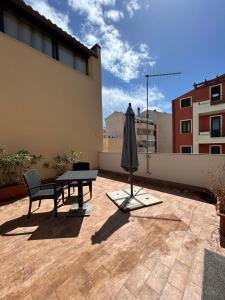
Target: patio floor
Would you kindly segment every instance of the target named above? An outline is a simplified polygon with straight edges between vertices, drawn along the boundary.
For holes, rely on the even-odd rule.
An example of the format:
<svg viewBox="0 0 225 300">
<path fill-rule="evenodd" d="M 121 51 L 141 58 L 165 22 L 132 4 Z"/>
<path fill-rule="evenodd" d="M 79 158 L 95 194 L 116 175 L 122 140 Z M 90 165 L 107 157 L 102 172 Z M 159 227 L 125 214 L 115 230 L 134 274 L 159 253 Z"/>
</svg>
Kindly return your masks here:
<svg viewBox="0 0 225 300">
<path fill-rule="evenodd" d="M 139 183 L 149 192 L 163 200 L 162 204 L 123 214 L 118 209 L 106 196 L 106 192 L 128 187 L 127 183 L 104 176 L 98 178 L 94 185 L 92 202 L 94 206 L 90 217 L 82 218 L 70 218 L 66 216 L 71 204 L 67 203 L 59 208 L 59 218 L 55 219 L 52 211 L 54 202 L 50 200 L 43 201 L 40 209 L 37 209 L 37 203 L 32 204 L 34 212 L 28 221 L 25 216 L 28 208 L 28 198 L 0 207 L 0 299 L 96 299 L 149 299 L 192 299 L 200 299 L 203 270 L 203 259 L 204 247 L 225 255 L 225 249 L 220 246 L 220 237 L 218 229 L 219 221 L 213 205 L 202 202 L 198 193 L 155 184 Z M 89 197 L 87 193 L 85 200 Z"/>
</svg>

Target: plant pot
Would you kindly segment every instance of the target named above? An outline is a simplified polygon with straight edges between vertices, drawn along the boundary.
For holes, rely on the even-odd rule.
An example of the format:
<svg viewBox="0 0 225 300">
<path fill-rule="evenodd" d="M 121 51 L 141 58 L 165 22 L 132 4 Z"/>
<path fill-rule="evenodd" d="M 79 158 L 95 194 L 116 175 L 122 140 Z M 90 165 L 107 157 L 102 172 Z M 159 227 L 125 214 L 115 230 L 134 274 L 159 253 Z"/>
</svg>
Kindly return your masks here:
<svg viewBox="0 0 225 300">
<path fill-rule="evenodd" d="M 22 198 L 28 195 L 27 190 L 25 184 L 18 184 L 16 185 L 0 188 L 0 204 L 7 202 L 9 202 L 17 200 Z"/>
<path fill-rule="evenodd" d="M 220 231 L 223 236 L 225 236 L 225 214 L 224 214 L 220 212 L 220 207 L 218 203 L 216 206 L 217 215 L 220 217 Z"/>
</svg>

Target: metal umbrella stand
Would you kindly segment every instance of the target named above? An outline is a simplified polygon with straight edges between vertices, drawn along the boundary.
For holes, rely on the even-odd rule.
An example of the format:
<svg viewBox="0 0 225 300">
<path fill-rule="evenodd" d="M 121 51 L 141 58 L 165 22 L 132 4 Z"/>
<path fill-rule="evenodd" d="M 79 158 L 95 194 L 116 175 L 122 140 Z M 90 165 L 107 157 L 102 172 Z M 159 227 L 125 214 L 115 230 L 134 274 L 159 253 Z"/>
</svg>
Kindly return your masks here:
<svg viewBox="0 0 225 300">
<path fill-rule="evenodd" d="M 137 146 L 136 142 L 135 121 L 135 115 L 132 108 L 131 104 L 130 102 L 125 115 L 126 117 L 124 126 L 123 145 L 121 163 L 121 167 L 126 171 L 130 173 L 130 184 L 131 188 L 130 193 L 130 198 L 133 198 L 134 194 L 133 193 L 133 174 L 138 168 L 138 161 Z"/>
</svg>

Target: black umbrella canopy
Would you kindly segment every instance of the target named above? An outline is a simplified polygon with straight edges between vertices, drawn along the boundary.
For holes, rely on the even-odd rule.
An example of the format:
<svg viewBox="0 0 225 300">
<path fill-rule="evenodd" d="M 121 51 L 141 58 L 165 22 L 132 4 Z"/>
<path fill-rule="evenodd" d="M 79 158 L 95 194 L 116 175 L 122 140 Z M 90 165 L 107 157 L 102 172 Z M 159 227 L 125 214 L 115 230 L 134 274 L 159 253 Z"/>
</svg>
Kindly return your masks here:
<svg viewBox="0 0 225 300">
<path fill-rule="evenodd" d="M 135 123 L 135 115 L 132 108 L 131 103 L 129 103 L 129 105 L 125 115 L 126 117 L 124 127 L 123 145 L 121 162 L 121 166 L 125 171 L 130 172 L 131 178 L 130 177 L 131 183 L 131 196 L 133 196 L 133 172 L 137 171 L 138 167 L 138 163 L 137 146 L 136 142 Z"/>
</svg>

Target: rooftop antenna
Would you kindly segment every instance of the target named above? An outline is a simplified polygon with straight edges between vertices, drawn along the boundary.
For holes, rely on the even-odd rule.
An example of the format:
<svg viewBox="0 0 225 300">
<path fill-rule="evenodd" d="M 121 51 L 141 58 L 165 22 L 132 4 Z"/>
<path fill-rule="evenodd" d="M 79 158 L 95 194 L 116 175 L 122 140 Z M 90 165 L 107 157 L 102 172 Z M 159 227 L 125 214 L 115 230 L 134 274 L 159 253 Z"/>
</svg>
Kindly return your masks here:
<svg viewBox="0 0 225 300">
<path fill-rule="evenodd" d="M 182 73 L 180 72 L 172 72 L 168 73 L 164 73 L 152 74 L 147 74 L 145 75 L 146 79 L 146 83 L 147 99 L 147 151 L 146 155 L 147 167 L 146 171 L 147 175 L 149 175 L 151 174 L 149 170 L 149 157 L 150 159 L 149 152 L 149 108 L 148 110 L 149 104 L 149 78 L 158 77 L 172 76 L 179 75 Z M 156 143 L 157 143 L 156 139 L 155 142 Z"/>
</svg>

